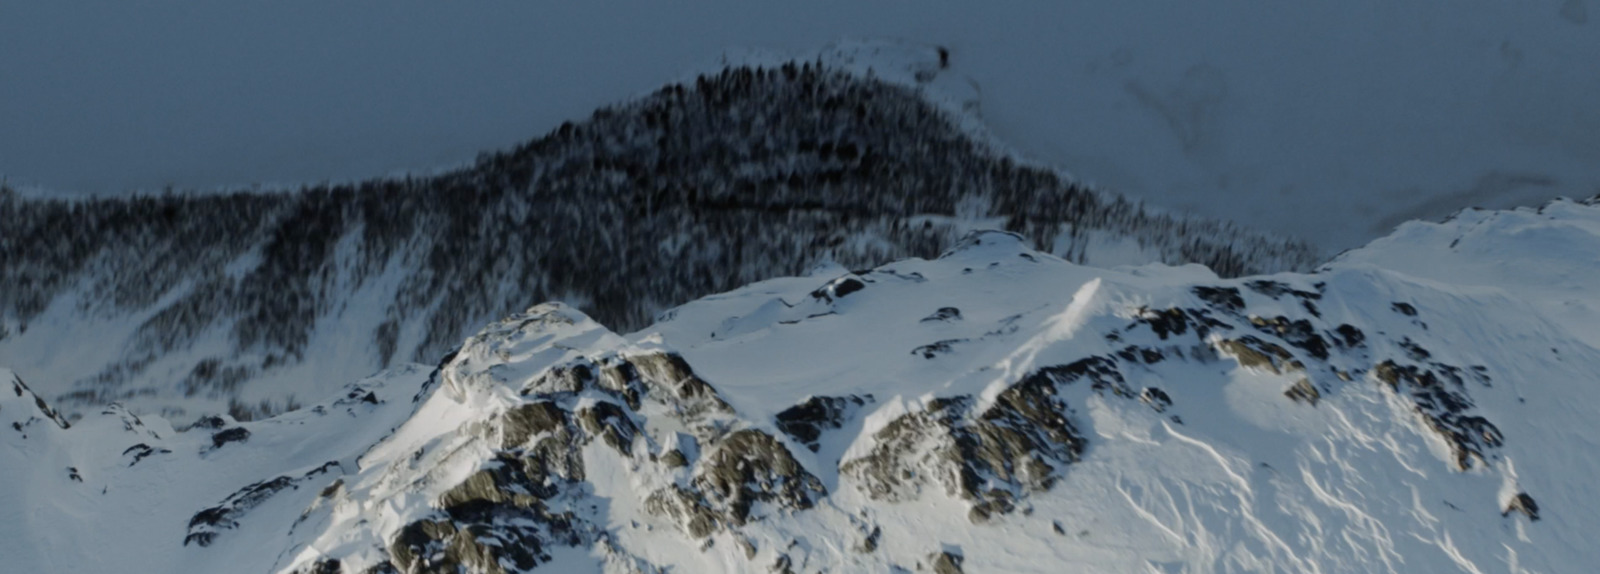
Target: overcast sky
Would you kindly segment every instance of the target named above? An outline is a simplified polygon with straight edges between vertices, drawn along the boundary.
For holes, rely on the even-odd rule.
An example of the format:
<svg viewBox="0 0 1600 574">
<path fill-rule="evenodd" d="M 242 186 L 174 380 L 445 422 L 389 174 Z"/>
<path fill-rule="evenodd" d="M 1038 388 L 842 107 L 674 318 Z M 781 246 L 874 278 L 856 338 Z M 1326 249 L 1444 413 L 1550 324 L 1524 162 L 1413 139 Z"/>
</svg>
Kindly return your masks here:
<svg viewBox="0 0 1600 574">
<path fill-rule="evenodd" d="M 1178 210 L 1227 217 L 1316 240 L 1333 250 L 1366 241 L 1405 217 L 1442 214 L 1465 205 L 1503 206 L 1600 191 L 1600 25 L 1597 0 L 1447 0 L 1016 2 L 697 2 L 691 7 L 661 2 L 233 2 L 0 0 L 0 172 L 12 182 L 74 193 L 348 179 L 458 164 L 486 149 L 504 147 L 713 63 L 728 49 L 813 50 L 839 38 L 890 38 L 950 46 L 957 72 L 980 88 L 984 123 L 1021 152 L 1135 197 Z"/>
</svg>

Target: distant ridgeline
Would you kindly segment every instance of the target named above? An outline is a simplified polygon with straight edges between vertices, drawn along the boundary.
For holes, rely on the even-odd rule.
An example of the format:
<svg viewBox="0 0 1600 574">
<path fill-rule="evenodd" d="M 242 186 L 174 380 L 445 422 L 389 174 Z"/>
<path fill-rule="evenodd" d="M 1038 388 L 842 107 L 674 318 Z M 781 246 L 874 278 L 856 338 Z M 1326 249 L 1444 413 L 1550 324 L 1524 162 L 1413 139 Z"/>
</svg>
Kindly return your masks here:
<svg viewBox="0 0 1600 574">
<path fill-rule="evenodd" d="M 1049 169 L 1019 163 L 973 138 L 913 87 L 798 62 L 775 68 L 734 68 L 596 112 L 509 151 L 482 155 L 473 167 L 434 176 L 312 186 L 290 193 L 170 194 L 76 200 L 38 200 L 0 189 L 0 358 L 26 373 L 20 354 L 30 322 L 59 312 L 90 325 L 123 325 L 92 331 L 109 339 L 83 341 L 115 359 L 97 362 L 64 350 L 45 373 L 70 373 L 66 380 L 35 383 L 67 409 L 113 401 L 233 401 L 236 417 L 285 409 L 284 396 L 249 389 L 249 381 L 313 361 L 320 331 L 360 329 L 367 356 L 331 355 L 368 371 L 402 361 L 434 362 L 484 323 L 546 300 L 566 300 L 618 332 L 642 327 L 671 305 L 774 276 L 799 274 L 827 260 L 858 269 L 904 257 L 936 257 L 976 218 L 992 218 L 1045 250 L 1082 263 L 1107 239 L 1169 264 L 1201 263 L 1225 277 L 1306 268 L 1318 263 L 1315 249 L 1220 222 L 1145 212 L 1138 204 L 1088 189 Z M 318 388 L 335 389 L 347 380 L 329 380 Z"/>
</svg>

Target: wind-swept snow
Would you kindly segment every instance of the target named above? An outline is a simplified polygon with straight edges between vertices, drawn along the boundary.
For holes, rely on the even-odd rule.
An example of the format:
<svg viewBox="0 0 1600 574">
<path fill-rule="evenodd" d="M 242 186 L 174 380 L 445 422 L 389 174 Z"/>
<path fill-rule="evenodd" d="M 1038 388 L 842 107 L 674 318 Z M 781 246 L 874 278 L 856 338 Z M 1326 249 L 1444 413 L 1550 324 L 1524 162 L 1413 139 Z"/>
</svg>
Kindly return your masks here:
<svg viewBox="0 0 1600 574">
<path fill-rule="evenodd" d="M 1397 237 L 1347 254 L 1315 273 L 1220 279 L 1198 267 L 1085 268 L 1033 250 L 1010 233 L 976 233 L 936 260 L 911 259 L 855 273 L 825 267 L 813 275 L 765 281 L 683 305 L 646 330 L 618 336 L 564 304 L 543 304 L 483 328 L 437 370 L 405 369 L 368 380 L 313 408 L 250 424 L 218 419 L 184 431 L 116 409 L 73 422 L 55 419 L 20 381 L 1 389 L 0 451 L 0 511 L 21 518 L 0 527 L 0 552 L 23 571 L 199 571 L 502 571 L 1236 572 L 1574 572 L 1593 564 L 1600 514 L 1588 485 L 1600 468 L 1596 448 L 1600 349 L 1561 311 L 1599 304 L 1567 257 L 1596 251 L 1600 206 L 1561 200 L 1536 211 L 1466 213 L 1445 224 L 1404 226 Z M 1451 276 L 1511 253 L 1525 254 L 1502 275 Z"/>
</svg>

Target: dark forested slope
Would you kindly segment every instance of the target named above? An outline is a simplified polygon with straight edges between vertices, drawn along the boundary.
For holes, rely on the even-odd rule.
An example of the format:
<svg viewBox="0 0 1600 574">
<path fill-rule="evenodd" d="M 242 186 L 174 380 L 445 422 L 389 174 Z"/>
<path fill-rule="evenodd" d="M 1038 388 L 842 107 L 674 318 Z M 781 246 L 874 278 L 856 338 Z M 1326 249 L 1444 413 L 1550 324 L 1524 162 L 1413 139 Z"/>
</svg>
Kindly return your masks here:
<svg viewBox="0 0 1600 574">
<path fill-rule="evenodd" d="M 1052 170 L 1019 162 L 975 140 L 913 86 L 890 83 L 807 62 L 772 68 L 735 67 L 608 108 L 507 151 L 482 155 L 473 166 L 434 176 L 312 186 L 293 192 L 148 195 L 80 200 L 43 200 L 0 190 L 0 359 L 35 379 L 64 378 L 42 387 L 68 408 L 112 401 L 146 401 L 171 411 L 181 400 L 230 401 L 239 417 L 288 406 L 282 390 L 249 387 L 252 380 L 308 362 L 318 330 L 336 324 L 371 334 L 365 356 L 340 356 L 368 370 L 401 361 L 433 362 L 484 322 L 548 299 L 565 299 L 619 332 L 642 327 L 664 308 L 761 279 L 799 273 L 829 259 L 854 269 L 905 257 L 933 257 L 951 245 L 974 219 L 990 219 L 1059 255 L 1081 262 L 1108 238 L 1167 263 L 1201 263 L 1226 276 L 1305 268 L 1317 262 L 1313 248 L 1216 222 L 1151 213 L 1132 202 L 1087 189 Z M 89 325 L 124 325 L 99 331 L 107 360 L 25 358 L 30 337 L 80 336 L 28 326 L 49 313 L 66 313 Z M 306 387 L 332 389 L 348 381 L 332 380 Z"/>
</svg>

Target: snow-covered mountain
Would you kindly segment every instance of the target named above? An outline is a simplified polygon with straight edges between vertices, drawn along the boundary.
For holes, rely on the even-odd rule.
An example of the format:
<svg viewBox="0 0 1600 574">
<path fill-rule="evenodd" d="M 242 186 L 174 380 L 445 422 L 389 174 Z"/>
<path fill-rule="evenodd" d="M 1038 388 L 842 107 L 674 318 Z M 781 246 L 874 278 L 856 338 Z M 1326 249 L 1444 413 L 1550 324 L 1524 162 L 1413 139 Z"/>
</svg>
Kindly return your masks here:
<svg viewBox="0 0 1600 574">
<path fill-rule="evenodd" d="M 644 327 L 660 310 L 770 277 L 798 274 L 826 261 L 861 270 L 903 257 L 935 257 L 975 225 L 1021 232 L 1035 247 L 1084 264 L 1201 263 L 1227 276 L 1308 268 L 1321 261 L 1311 247 L 1217 221 L 1165 213 L 1086 187 L 1053 168 L 1019 162 L 982 133 L 937 47 L 869 43 L 838 46 L 814 62 L 761 58 L 675 83 L 503 152 L 482 155 L 473 166 L 433 176 L 375 180 L 281 191 L 48 200 L 0 190 L 0 362 L 38 383 L 34 388 L 70 414 L 93 411 L 114 401 L 185 424 L 205 413 L 227 411 L 242 419 L 281 412 L 387 366 L 408 362 L 434 363 L 480 325 L 542 300 L 564 300 L 605 324 L 625 331 Z"/>
<path fill-rule="evenodd" d="M 1581 572 L 1591 568 L 1600 512 L 1588 484 L 1598 472 L 1600 338 L 1591 318 L 1600 306 L 1600 203 L 1559 200 L 1539 209 L 1464 212 L 1444 223 L 1407 223 L 1394 234 L 1309 272 L 1222 278 L 1200 265 L 1088 268 L 1035 249 L 1019 234 L 975 231 L 935 259 L 909 258 L 859 272 L 836 266 L 756 283 L 678 306 L 641 331 L 619 335 L 568 304 L 545 303 L 487 325 L 436 367 L 400 367 L 344 388 L 330 401 L 262 421 L 207 419 L 184 432 L 116 406 L 69 422 L 9 372 L 0 407 L 0 555 L 17 571 L 512 572 Z"/>
</svg>

